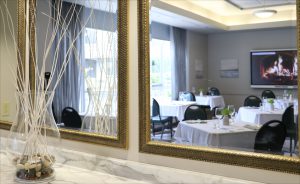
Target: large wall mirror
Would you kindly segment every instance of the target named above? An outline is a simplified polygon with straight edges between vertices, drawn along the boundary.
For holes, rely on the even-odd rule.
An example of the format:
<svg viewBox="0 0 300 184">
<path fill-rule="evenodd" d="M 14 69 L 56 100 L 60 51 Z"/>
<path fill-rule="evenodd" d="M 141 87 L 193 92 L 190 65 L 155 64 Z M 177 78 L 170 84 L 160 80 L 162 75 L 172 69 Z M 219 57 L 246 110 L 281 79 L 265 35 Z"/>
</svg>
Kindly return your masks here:
<svg viewBox="0 0 300 184">
<path fill-rule="evenodd" d="M 144 0 L 139 2 L 139 38 L 140 142 L 140 151 L 150 153 L 252 167 L 295 173 L 299 173 L 299 140 L 298 111 L 298 62 L 299 54 L 297 15 L 299 15 L 299 2 L 295 0 L 284 1 L 254 1 L 232 0 L 208 1 Z"/>
<path fill-rule="evenodd" d="M 56 125 L 60 128 L 62 137 L 80 141 L 103 144 L 105 145 L 126 148 L 127 144 L 127 54 L 127 1 L 109 0 L 29 0 L 23 3 L 16 1 L 10 6 L 16 10 L 22 8 L 26 10 L 27 14 L 19 15 L 19 19 L 24 16 L 28 23 L 26 28 L 18 25 L 14 22 L 3 19 L 8 24 L 15 25 L 15 30 L 27 32 L 28 37 L 27 44 L 23 46 L 29 59 L 24 69 L 29 79 L 31 90 L 38 91 L 47 91 L 49 97 L 53 97 L 51 109 Z M 13 122 L 13 115 L 14 101 L 4 96 L 5 101 L 1 104 L 3 114 L 1 120 L 6 120 L 1 123 L 3 127 L 9 128 L 9 122 Z M 14 85 L 9 89 L 4 87 L 4 94 L 12 94 Z M 5 13 L 7 5 L 13 1 L 5 1 L 2 6 Z M 0 62 L 9 65 L 11 61 L 7 59 Z M 6 33 L 9 27 L 5 27 L 1 33 Z M 17 17 L 17 11 L 9 14 Z M 26 39 L 25 33 L 18 36 Z M 1 86 L 5 86 L 7 81 L 1 82 Z M 11 115 L 10 120 L 7 115 Z"/>
</svg>

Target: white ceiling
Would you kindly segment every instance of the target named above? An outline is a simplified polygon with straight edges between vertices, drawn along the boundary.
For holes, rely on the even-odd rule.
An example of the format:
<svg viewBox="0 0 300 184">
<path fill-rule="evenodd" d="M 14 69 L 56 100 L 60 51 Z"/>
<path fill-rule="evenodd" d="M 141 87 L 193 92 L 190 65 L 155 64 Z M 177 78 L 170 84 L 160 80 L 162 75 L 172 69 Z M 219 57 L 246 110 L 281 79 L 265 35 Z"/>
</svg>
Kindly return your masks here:
<svg viewBox="0 0 300 184">
<path fill-rule="evenodd" d="M 282 5 L 292 5 L 296 4 L 296 0 L 225 0 L 232 3 L 243 9 L 261 8 L 264 7 L 283 6 Z"/>
<path fill-rule="evenodd" d="M 254 16 L 252 12 L 266 8 L 252 8 L 264 5 L 263 0 L 230 0 L 235 3 L 240 3 L 237 5 L 248 8 L 244 9 L 239 8 L 226 0 L 155 0 L 151 0 L 151 20 L 154 21 L 171 25 L 187 29 L 196 30 L 202 32 L 228 31 L 233 30 L 258 29 L 288 27 L 296 26 L 296 5 L 294 4 L 295 0 L 266 0 L 265 4 L 266 4 L 278 12 L 270 18 L 262 19 Z M 279 3 L 284 5 L 278 5 Z"/>
</svg>

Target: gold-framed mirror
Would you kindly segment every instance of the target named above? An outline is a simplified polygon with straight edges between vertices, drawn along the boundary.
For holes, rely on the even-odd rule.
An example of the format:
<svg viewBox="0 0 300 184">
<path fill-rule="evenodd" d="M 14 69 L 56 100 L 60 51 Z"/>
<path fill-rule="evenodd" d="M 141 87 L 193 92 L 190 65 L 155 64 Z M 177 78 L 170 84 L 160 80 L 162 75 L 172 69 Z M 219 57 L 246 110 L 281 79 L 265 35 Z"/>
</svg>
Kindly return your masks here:
<svg viewBox="0 0 300 184">
<path fill-rule="evenodd" d="M 139 152 L 228 164 L 299 174 L 300 174 L 300 163 L 297 139 L 300 139 L 297 132 L 296 142 L 290 141 L 290 137 L 286 136 L 287 129 L 282 118 L 285 111 L 290 104 L 272 109 L 274 101 L 293 99 L 294 114 L 290 115 L 295 119 L 294 126 L 298 121 L 298 102 L 299 92 L 296 85 L 299 81 L 297 64 L 299 59 L 299 18 L 299 1 L 293 1 L 286 4 L 267 4 L 272 2 L 267 0 L 264 4 L 244 4 L 237 0 L 229 0 L 209 2 L 203 1 L 142 0 L 138 2 L 139 94 L 139 115 L 140 119 L 139 138 Z M 281 126 L 282 133 L 276 135 L 282 136 L 280 152 L 273 152 L 269 147 L 262 151 L 257 146 L 259 140 L 258 132 L 262 132 L 268 121 L 261 118 L 252 124 L 244 119 L 230 118 L 228 124 L 220 120 L 212 120 L 213 117 L 219 115 L 213 103 L 203 104 L 198 103 L 196 98 L 219 98 L 220 95 L 224 99 L 219 110 L 222 118 L 232 112 L 228 106 L 233 104 L 239 117 L 243 109 L 254 110 L 261 114 L 269 110 L 273 115 L 276 110 L 280 111 L 280 116 L 276 117 L 272 116 L 271 120 L 276 120 L 277 126 Z M 272 88 L 265 83 L 259 83 L 261 88 L 257 88 L 254 77 L 261 74 L 254 71 L 251 79 L 251 68 L 255 67 L 255 56 L 279 52 L 271 60 L 269 65 L 260 64 L 257 70 L 261 72 L 262 78 L 271 78 L 278 79 L 287 78 L 294 82 L 274 83 Z M 254 17 L 254 12 L 266 8 L 279 16 L 288 12 L 284 18 L 277 22 L 271 18 L 261 19 Z M 205 118 L 187 119 L 186 110 L 191 105 L 199 105 L 202 112 L 206 114 Z M 247 105 L 244 99 L 251 95 L 259 96 L 261 105 Z M 188 91 L 193 93 L 195 100 L 178 100 L 180 91 Z M 260 96 L 265 89 L 270 89 L 276 93 L 277 97 L 270 101 L 271 97 L 264 99 Z M 273 64 L 286 69 L 285 74 L 274 73 Z M 282 62 L 291 61 L 291 69 L 277 65 Z M 210 95 L 212 89 L 207 87 L 218 87 L 220 94 Z M 176 89 L 173 84 L 175 80 L 185 83 L 184 88 L 178 84 Z M 169 109 L 162 110 L 165 101 L 170 102 Z M 260 41 L 267 42 L 273 40 L 273 44 L 255 44 Z M 178 62 L 175 58 L 180 58 L 185 64 L 171 63 Z M 278 35 L 285 36 L 285 42 L 278 39 Z M 282 52 L 289 52 L 290 60 Z M 189 53 L 194 47 L 198 48 L 193 53 Z M 159 97 L 170 98 L 167 100 L 159 100 Z M 295 131 L 299 132 L 299 127 L 293 126 Z M 233 127 L 239 127 L 239 131 L 232 130 Z M 233 139 L 227 139 L 233 135 L 238 136 Z M 279 97 L 287 93 L 292 97 L 285 96 Z M 184 76 L 187 78 L 181 79 L 177 76 Z M 244 132 L 243 128 L 251 128 Z M 211 9 L 218 9 L 212 13 Z M 253 32 L 258 33 L 253 37 Z M 178 34 L 175 42 L 175 34 Z M 204 57 L 198 56 L 204 53 Z M 178 46 L 178 42 L 183 44 Z M 237 147 L 236 143 L 241 143 Z"/>
<path fill-rule="evenodd" d="M 15 3 L 18 13 L 22 10 L 28 12 L 27 16 L 18 14 L 20 20 L 17 30 L 24 32 L 19 38 L 26 40 L 27 35 L 27 46 L 22 45 L 22 49 L 27 49 L 28 57 L 27 72 L 30 82 L 30 87 L 36 91 L 42 90 L 55 91 L 53 96 L 52 111 L 56 124 L 60 128 L 61 138 L 93 143 L 122 148 L 127 148 L 128 121 L 128 112 L 127 107 L 128 103 L 127 92 L 128 39 L 127 35 L 128 27 L 128 1 L 115 0 L 111 1 L 84 1 L 62 0 L 49 1 L 39 0 L 28 0 Z M 0 121 L 1 128 L 9 129 L 11 121 Z M 37 81 L 43 77 L 43 88 Z M 27 34 L 25 34 L 25 27 L 19 25 L 27 24 Z M 26 41 L 21 41 L 17 43 L 26 43 Z"/>
</svg>

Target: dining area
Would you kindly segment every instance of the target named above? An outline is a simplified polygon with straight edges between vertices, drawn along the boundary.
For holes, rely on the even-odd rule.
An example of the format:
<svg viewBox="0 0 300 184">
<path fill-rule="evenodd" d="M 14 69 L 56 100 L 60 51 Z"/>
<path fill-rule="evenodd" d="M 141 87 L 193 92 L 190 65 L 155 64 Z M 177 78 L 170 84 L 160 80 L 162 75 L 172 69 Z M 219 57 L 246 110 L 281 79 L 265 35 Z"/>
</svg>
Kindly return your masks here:
<svg viewBox="0 0 300 184">
<path fill-rule="evenodd" d="M 216 93 L 199 94 L 199 95 L 188 91 L 180 92 L 177 100 L 163 100 L 162 98 L 152 99 L 151 130 L 152 133 L 151 138 L 152 140 L 169 142 L 175 144 L 180 144 L 192 146 L 202 146 L 215 148 L 239 150 L 239 151 L 258 152 L 292 156 L 297 154 L 298 150 L 297 128 L 298 124 L 297 120 L 298 114 L 298 98 L 290 98 L 286 95 L 280 96 L 270 95 L 270 90 L 264 90 L 261 97 L 250 95 L 246 97 L 240 106 L 225 103 L 225 99 L 217 88 L 214 88 L 218 90 Z"/>
</svg>

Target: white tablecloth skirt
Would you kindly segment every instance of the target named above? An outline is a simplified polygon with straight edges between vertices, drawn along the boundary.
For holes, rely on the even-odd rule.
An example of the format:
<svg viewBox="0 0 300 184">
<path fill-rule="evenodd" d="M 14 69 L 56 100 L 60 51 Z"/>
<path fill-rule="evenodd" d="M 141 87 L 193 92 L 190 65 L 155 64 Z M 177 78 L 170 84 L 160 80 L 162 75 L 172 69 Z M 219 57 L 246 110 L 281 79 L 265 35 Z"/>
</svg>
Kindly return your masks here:
<svg viewBox="0 0 300 184">
<path fill-rule="evenodd" d="M 182 143 L 192 145 L 204 146 L 224 148 L 232 148 L 232 147 L 248 149 L 253 149 L 257 130 L 253 130 L 244 128 L 242 124 L 238 124 L 234 125 L 221 127 L 220 129 L 216 129 L 214 126 L 216 120 L 208 120 L 208 124 L 202 124 L 198 123 L 194 124 L 189 124 L 185 122 L 179 122 L 176 132 L 174 136 L 178 144 Z"/>
</svg>

